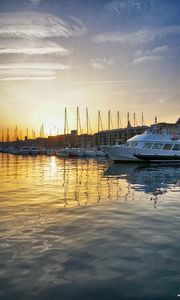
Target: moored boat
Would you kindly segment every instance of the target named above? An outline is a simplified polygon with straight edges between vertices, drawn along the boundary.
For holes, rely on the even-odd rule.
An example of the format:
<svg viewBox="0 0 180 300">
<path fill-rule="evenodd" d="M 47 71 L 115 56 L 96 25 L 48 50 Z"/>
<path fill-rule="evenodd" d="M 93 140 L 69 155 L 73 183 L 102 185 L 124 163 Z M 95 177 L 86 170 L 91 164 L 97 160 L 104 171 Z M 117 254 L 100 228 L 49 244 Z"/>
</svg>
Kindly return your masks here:
<svg viewBox="0 0 180 300">
<path fill-rule="evenodd" d="M 30 154 L 30 148 L 26 146 L 24 146 L 19 149 L 19 154 L 26 155 Z"/>
<path fill-rule="evenodd" d="M 175 136 L 172 137 L 167 131 L 168 130 L 160 129 L 158 126 L 154 125 L 151 128 L 140 135 L 137 135 L 128 140 L 125 144 L 118 144 L 110 146 L 103 146 L 103 148 L 107 153 L 111 160 L 115 162 L 141 162 L 145 161 L 152 162 L 180 162 L 180 140 Z"/>
<path fill-rule="evenodd" d="M 85 153 L 84 154 L 84 149 L 82 148 L 69 148 L 69 156 L 72 157 L 83 157 Z"/>
<path fill-rule="evenodd" d="M 29 150 L 30 153 L 28 154 L 34 155 L 38 155 L 40 153 L 39 148 L 35 146 L 31 146 Z"/>
<path fill-rule="evenodd" d="M 62 149 L 56 152 L 56 155 L 62 157 L 69 157 L 69 148 L 65 148 L 63 149 Z"/>
</svg>

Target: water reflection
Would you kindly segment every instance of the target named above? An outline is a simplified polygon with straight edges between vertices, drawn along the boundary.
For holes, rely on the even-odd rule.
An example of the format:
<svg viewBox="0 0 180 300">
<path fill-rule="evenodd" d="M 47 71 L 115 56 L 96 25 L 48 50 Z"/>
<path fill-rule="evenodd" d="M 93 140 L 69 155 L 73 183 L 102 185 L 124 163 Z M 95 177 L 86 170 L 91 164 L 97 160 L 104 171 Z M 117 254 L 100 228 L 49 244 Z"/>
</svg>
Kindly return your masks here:
<svg viewBox="0 0 180 300">
<path fill-rule="evenodd" d="M 28 157 L 14 156 L 6 154 L 0 155 L 1 167 L 0 173 L 1 177 L 0 182 L 4 183 L 1 192 L 5 198 L 14 204 L 18 198 L 18 205 L 39 205 L 40 203 L 45 207 L 55 209 L 58 207 L 72 207 L 85 206 L 95 204 L 99 205 L 106 201 L 127 201 L 136 199 L 140 197 L 140 193 L 148 194 L 150 199 L 154 201 L 155 208 L 159 197 L 171 190 L 175 191 L 179 190 L 180 168 L 171 166 L 167 167 L 157 166 L 127 165 L 115 165 L 104 159 L 97 160 L 91 159 L 61 159 L 54 157 L 39 156 L 37 157 Z"/>
<path fill-rule="evenodd" d="M 123 179 L 125 181 L 129 184 L 129 190 L 133 189 L 139 192 L 143 192 L 150 195 L 150 199 L 154 201 L 156 208 L 158 197 L 166 193 L 171 190 L 178 191 L 180 190 L 180 169 L 178 166 L 144 165 L 137 165 L 135 164 L 125 165 L 111 164 L 107 169 L 103 175 L 109 178 Z"/>
</svg>

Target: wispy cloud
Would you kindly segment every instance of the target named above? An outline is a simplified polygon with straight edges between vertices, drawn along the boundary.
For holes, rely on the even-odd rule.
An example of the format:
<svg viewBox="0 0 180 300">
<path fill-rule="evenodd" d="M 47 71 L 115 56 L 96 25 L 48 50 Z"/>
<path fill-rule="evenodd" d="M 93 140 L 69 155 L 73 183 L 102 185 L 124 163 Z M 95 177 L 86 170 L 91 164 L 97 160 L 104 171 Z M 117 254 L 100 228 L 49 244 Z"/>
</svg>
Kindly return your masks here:
<svg viewBox="0 0 180 300">
<path fill-rule="evenodd" d="M 41 13 L 33 12 L 15 12 L 13 13 L 0 13 L 0 37 L 6 37 L 10 38 L 14 37 L 18 38 L 40 38 L 57 37 L 61 37 L 59 36 L 65 37 L 80 36 L 86 33 L 86 29 L 82 22 L 78 19 L 71 17 L 69 23 L 60 18 L 52 14 Z"/>
<path fill-rule="evenodd" d="M 25 47 L 21 48 L 13 47 L 10 48 L 2 47 L 2 45 L 0 45 L 0 54 L 17 54 L 34 55 L 44 55 L 53 54 L 63 56 L 69 55 L 70 54 L 70 50 L 66 49 L 63 47 L 58 46 L 51 44 L 51 46 L 45 47 Z"/>
<path fill-rule="evenodd" d="M 162 45 L 164 46 L 157 47 L 153 49 L 149 50 L 145 50 L 141 49 L 137 50 L 134 57 L 133 63 L 137 65 L 138 64 L 149 63 L 158 61 L 162 61 L 163 59 L 167 58 L 167 56 L 169 52 L 169 47 L 166 45 Z"/>
<path fill-rule="evenodd" d="M 102 58 L 94 58 L 93 60 L 92 58 L 90 63 L 93 68 L 96 69 L 102 70 L 108 68 L 108 67 L 113 65 L 113 63 L 114 63 L 112 59 Z"/>
<path fill-rule="evenodd" d="M 30 5 L 36 6 L 40 5 L 40 3 L 44 0 L 21 0 L 23 4 L 24 2 L 26 5 L 26 3 Z"/>
<path fill-rule="evenodd" d="M 23 81 L 28 80 L 33 81 L 48 80 L 52 80 L 56 79 L 56 76 L 45 76 L 39 77 L 41 76 L 37 76 L 31 77 L 33 76 L 20 77 L 14 76 L 16 77 L 6 77 L 0 78 L 0 81 Z"/>
<path fill-rule="evenodd" d="M 13 63 L 11 64 L 0 64 L 0 80 L 23 80 L 24 78 L 29 79 L 35 80 L 40 78 L 48 80 L 48 79 L 52 79 L 56 78 L 59 72 L 62 71 L 68 70 L 71 68 L 67 65 L 51 63 L 44 64 L 42 63 Z"/>
<path fill-rule="evenodd" d="M 122 45 L 122 46 L 131 45 L 131 46 L 136 45 L 142 45 L 147 44 L 157 39 L 158 39 L 169 36 L 178 35 L 180 34 L 180 25 L 176 25 L 178 26 L 169 26 L 156 28 L 152 29 L 148 29 L 140 30 L 132 32 L 126 32 L 126 33 L 118 31 L 112 32 L 107 32 L 96 35 L 93 40 L 97 43 L 118 43 Z"/>
<path fill-rule="evenodd" d="M 111 2 L 106 4 L 105 4 L 104 8 L 112 12 L 113 13 L 125 12 L 124 11 L 127 13 L 132 11 L 133 13 L 136 11 L 140 11 L 144 9 L 148 9 L 154 6 L 154 4 L 158 1 L 156 0 L 118 0 L 112 1 Z"/>
<path fill-rule="evenodd" d="M 0 70 L 6 70 L 11 69 L 15 70 L 20 69 L 27 69 L 49 70 L 69 70 L 70 68 L 70 66 L 62 64 L 52 63 L 45 63 L 47 64 L 40 63 L 21 63 L 15 64 L 17 63 L 14 63 L 10 64 L 0 64 Z"/>
</svg>

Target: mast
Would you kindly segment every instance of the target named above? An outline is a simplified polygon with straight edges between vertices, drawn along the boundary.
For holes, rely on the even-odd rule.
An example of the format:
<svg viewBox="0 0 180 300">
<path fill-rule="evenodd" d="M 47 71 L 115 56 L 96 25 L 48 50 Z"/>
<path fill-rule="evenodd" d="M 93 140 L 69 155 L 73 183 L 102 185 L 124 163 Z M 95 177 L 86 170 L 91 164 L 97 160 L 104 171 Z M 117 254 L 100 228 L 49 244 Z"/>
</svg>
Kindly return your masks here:
<svg viewBox="0 0 180 300">
<path fill-rule="evenodd" d="M 137 114 L 133 113 L 133 126 L 136 127 L 136 115 Z"/>
<path fill-rule="evenodd" d="M 101 129 L 103 132 L 103 128 L 101 116 L 101 112 L 99 110 L 98 112 L 98 133 Z"/>
<path fill-rule="evenodd" d="M 78 136 L 79 126 L 79 118 L 78 120 L 79 116 L 79 107 L 77 107 L 77 134 Z"/>
<path fill-rule="evenodd" d="M 42 138 L 44 138 L 44 124 L 42 124 Z"/>
<path fill-rule="evenodd" d="M 119 111 L 117 111 L 117 126 L 118 130 L 120 126 L 120 118 Z"/>
<path fill-rule="evenodd" d="M 79 107 L 77 107 L 77 135 L 80 130 L 80 135 L 82 133 L 81 124 L 80 118 Z"/>
<path fill-rule="evenodd" d="M 4 130 L 2 130 L 2 142 L 4 142 Z"/>
<path fill-rule="evenodd" d="M 18 140 L 18 129 L 16 124 L 15 131 L 15 141 Z"/>
<path fill-rule="evenodd" d="M 131 127 L 130 120 L 130 116 L 128 111 L 127 116 L 127 127 Z"/>
<path fill-rule="evenodd" d="M 100 111 L 98 111 L 98 133 L 100 130 Z"/>
<path fill-rule="evenodd" d="M 9 128 L 7 128 L 7 133 L 6 140 L 8 143 L 10 139 Z"/>
<path fill-rule="evenodd" d="M 68 134 L 67 133 L 67 109 L 65 106 L 64 119 L 64 135 Z"/>
<path fill-rule="evenodd" d="M 87 131 L 88 136 L 89 134 L 89 120 L 88 109 L 86 106 L 86 121 Z"/>
<path fill-rule="evenodd" d="M 108 130 L 112 129 L 111 128 L 111 118 L 110 109 L 108 112 Z"/>
</svg>

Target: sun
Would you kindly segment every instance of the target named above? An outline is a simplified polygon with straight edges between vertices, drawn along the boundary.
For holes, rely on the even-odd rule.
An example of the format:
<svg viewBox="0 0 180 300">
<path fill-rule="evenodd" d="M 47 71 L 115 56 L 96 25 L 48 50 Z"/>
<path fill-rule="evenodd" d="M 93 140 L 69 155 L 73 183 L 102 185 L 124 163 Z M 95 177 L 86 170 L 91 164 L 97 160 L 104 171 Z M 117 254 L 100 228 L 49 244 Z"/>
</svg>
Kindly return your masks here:
<svg viewBox="0 0 180 300">
<path fill-rule="evenodd" d="M 64 130 L 64 108 L 63 106 L 57 103 L 46 103 L 36 108 L 34 115 L 35 123 L 41 126 L 43 124 L 45 136 L 52 135 L 62 134 Z"/>
<path fill-rule="evenodd" d="M 62 133 L 62 120 L 61 120 L 56 116 L 49 116 L 44 123 L 44 130 L 46 135 L 57 135 L 61 133 Z"/>
</svg>

